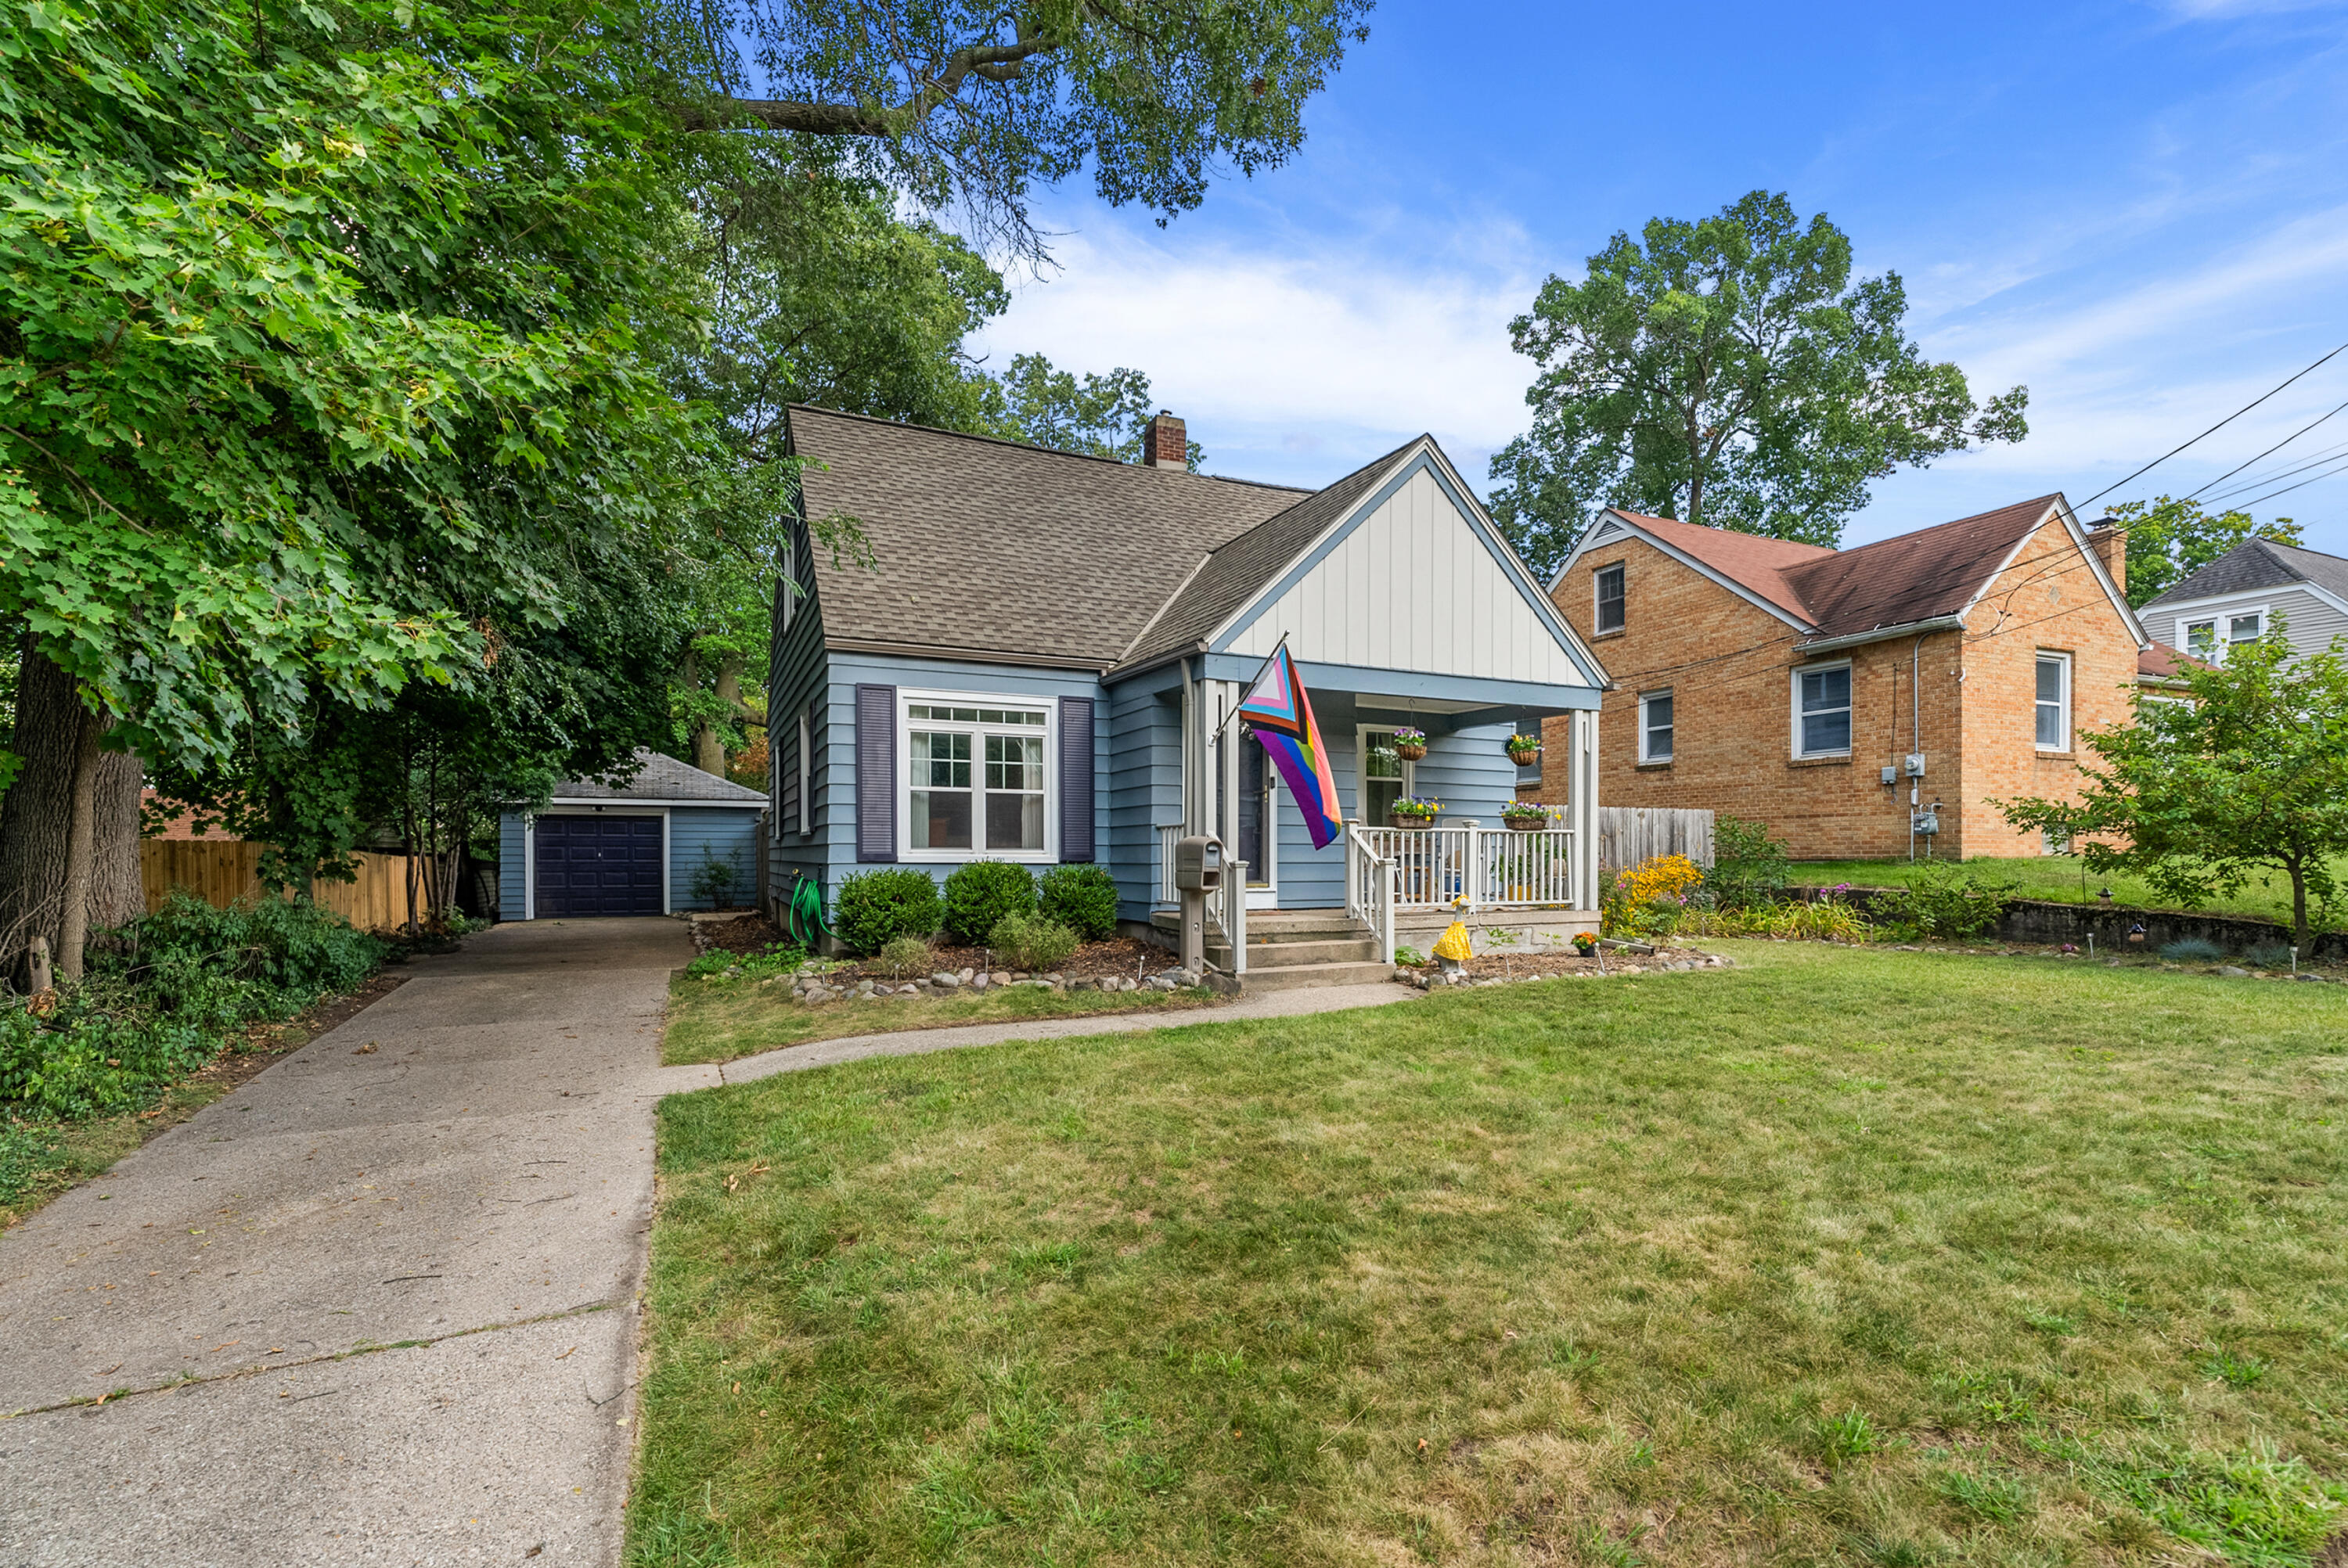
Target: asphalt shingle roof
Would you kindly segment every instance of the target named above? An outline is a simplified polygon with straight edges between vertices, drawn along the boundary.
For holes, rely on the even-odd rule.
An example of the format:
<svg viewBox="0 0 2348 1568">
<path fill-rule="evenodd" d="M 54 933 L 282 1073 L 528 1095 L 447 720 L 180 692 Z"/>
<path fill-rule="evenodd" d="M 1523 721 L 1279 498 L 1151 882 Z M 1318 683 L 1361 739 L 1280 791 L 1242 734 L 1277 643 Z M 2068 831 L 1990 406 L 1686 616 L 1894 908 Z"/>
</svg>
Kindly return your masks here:
<svg viewBox="0 0 2348 1568">
<path fill-rule="evenodd" d="M 1216 549 L 1119 664 L 1138 665 L 1195 646 L 1289 566 L 1327 528 L 1366 495 L 1402 456 L 1418 444 L 1414 441 L 1306 497 Z"/>
<path fill-rule="evenodd" d="M 1801 596 L 1818 639 L 1829 639 L 1957 614 L 1982 590 L 2016 545 L 2043 520 L 2059 497 L 2050 495 L 1842 551 L 1793 568 L 1785 574 Z"/>
<path fill-rule="evenodd" d="M 2190 573 L 2143 608 L 2283 586 L 2297 582 L 2309 582 L 2348 599 L 2348 559 L 2256 538 L 2248 539 Z"/>
<path fill-rule="evenodd" d="M 1828 548 L 1675 521 L 1612 508 L 1620 516 L 1791 614 L 1808 620 L 1808 611 L 1787 574 L 1790 569 L 1835 554 Z"/>
<path fill-rule="evenodd" d="M 767 799 L 762 792 L 736 784 L 667 755 L 641 748 L 635 753 L 640 765 L 632 781 L 616 786 L 593 780 L 565 780 L 551 791 L 553 799 L 677 800 L 763 806 Z"/>
<path fill-rule="evenodd" d="M 817 550 L 817 589 L 827 641 L 1105 670 L 1117 664 L 1210 553 L 1294 506 L 1312 492 L 1117 462 L 801 406 L 790 410 L 791 450 L 810 461 L 800 478 L 809 518 L 853 518 L 874 558 L 870 568 Z"/>
</svg>

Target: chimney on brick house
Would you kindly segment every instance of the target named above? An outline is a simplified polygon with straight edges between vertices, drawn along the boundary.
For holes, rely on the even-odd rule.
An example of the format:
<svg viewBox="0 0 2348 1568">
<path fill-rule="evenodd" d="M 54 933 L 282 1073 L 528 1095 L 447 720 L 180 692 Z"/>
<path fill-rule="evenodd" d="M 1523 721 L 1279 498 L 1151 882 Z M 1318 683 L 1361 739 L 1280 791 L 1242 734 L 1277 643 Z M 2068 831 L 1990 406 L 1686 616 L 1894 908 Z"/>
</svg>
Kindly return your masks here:
<svg viewBox="0 0 2348 1568">
<path fill-rule="evenodd" d="M 2126 542 L 2128 530 L 2116 519 L 2108 516 L 2093 524 L 2086 537 L 2089 547 L 2093 548 L 2123 597 L 2127 591 Z"/>
<path fill-rule="evenodd" d="M 1187 436 L 1185 421 L 1162 409 L 1147 423 L 1143 435 L 1142 462 L 1148 466 L 1183 469 L 1187 463 Z"/>
</svg>

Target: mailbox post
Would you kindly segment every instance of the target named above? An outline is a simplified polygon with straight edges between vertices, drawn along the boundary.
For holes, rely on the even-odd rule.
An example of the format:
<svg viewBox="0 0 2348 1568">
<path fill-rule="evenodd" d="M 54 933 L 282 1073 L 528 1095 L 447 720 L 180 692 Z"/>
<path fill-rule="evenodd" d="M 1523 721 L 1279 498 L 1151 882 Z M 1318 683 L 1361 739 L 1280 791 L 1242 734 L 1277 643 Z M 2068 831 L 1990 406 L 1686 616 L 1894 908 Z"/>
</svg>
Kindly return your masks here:
<svg viewBox="0 0 2348 1568">
<path fill-rule="evenodd" d="M 1223 845 L 1212 835 L 1189 835 L 1178 840 L 1175 846 L 1175 883 L 1179 900 L 1179 963 L 1184 970 L 1198 974 L 1205 969 L 1204 930 L 1207 895 L 1222 889 L 1224 870 Z"/>
</svg>

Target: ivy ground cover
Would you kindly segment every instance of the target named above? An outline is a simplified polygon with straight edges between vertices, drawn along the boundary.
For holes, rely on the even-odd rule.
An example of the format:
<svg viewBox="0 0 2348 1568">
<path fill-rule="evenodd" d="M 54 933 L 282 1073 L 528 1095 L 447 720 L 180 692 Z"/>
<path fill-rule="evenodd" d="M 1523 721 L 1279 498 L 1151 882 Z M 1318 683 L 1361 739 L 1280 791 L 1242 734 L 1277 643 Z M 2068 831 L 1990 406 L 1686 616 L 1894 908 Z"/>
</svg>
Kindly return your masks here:
<svg viewBox="0 0 2348 1568">
<path fill-rule="evenodd" d="M 1733 972 L 1492 988 L 1361 1012 L 868 1061 L 665 1101 L 640 1466 L 628 1552 L 635 1563 L 2312 1563 L 2340 1528 L 2348 1456 L 2348 990 L 1785 943 L 1724 943 Z"/>
</svg>

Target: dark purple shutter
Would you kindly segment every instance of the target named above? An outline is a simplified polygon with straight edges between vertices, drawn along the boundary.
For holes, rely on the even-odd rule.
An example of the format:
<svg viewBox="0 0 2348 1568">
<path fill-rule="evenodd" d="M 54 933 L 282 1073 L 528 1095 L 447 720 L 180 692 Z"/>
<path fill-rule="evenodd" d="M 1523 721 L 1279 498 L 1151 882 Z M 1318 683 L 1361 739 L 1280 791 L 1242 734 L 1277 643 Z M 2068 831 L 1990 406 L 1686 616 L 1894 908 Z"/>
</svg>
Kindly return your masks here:
<svg viewBox="0 0 2348 1568">
<path fill-rule="evenodd" d="M 1095 700 L 1068 697 L 1060 701 L 1059 784 L 1060 790 L 1061 861 L 1068 863 L 1089 863 L 1095 860 Z"/>
<path fill-rule="evenodd" d="M 897 791 L 896 687 L 860 683 L 856 687 L 857 805 L 857 859 L 863 863 L 890 863 L 898 860 L 895 808 Z"/>
</svg>

